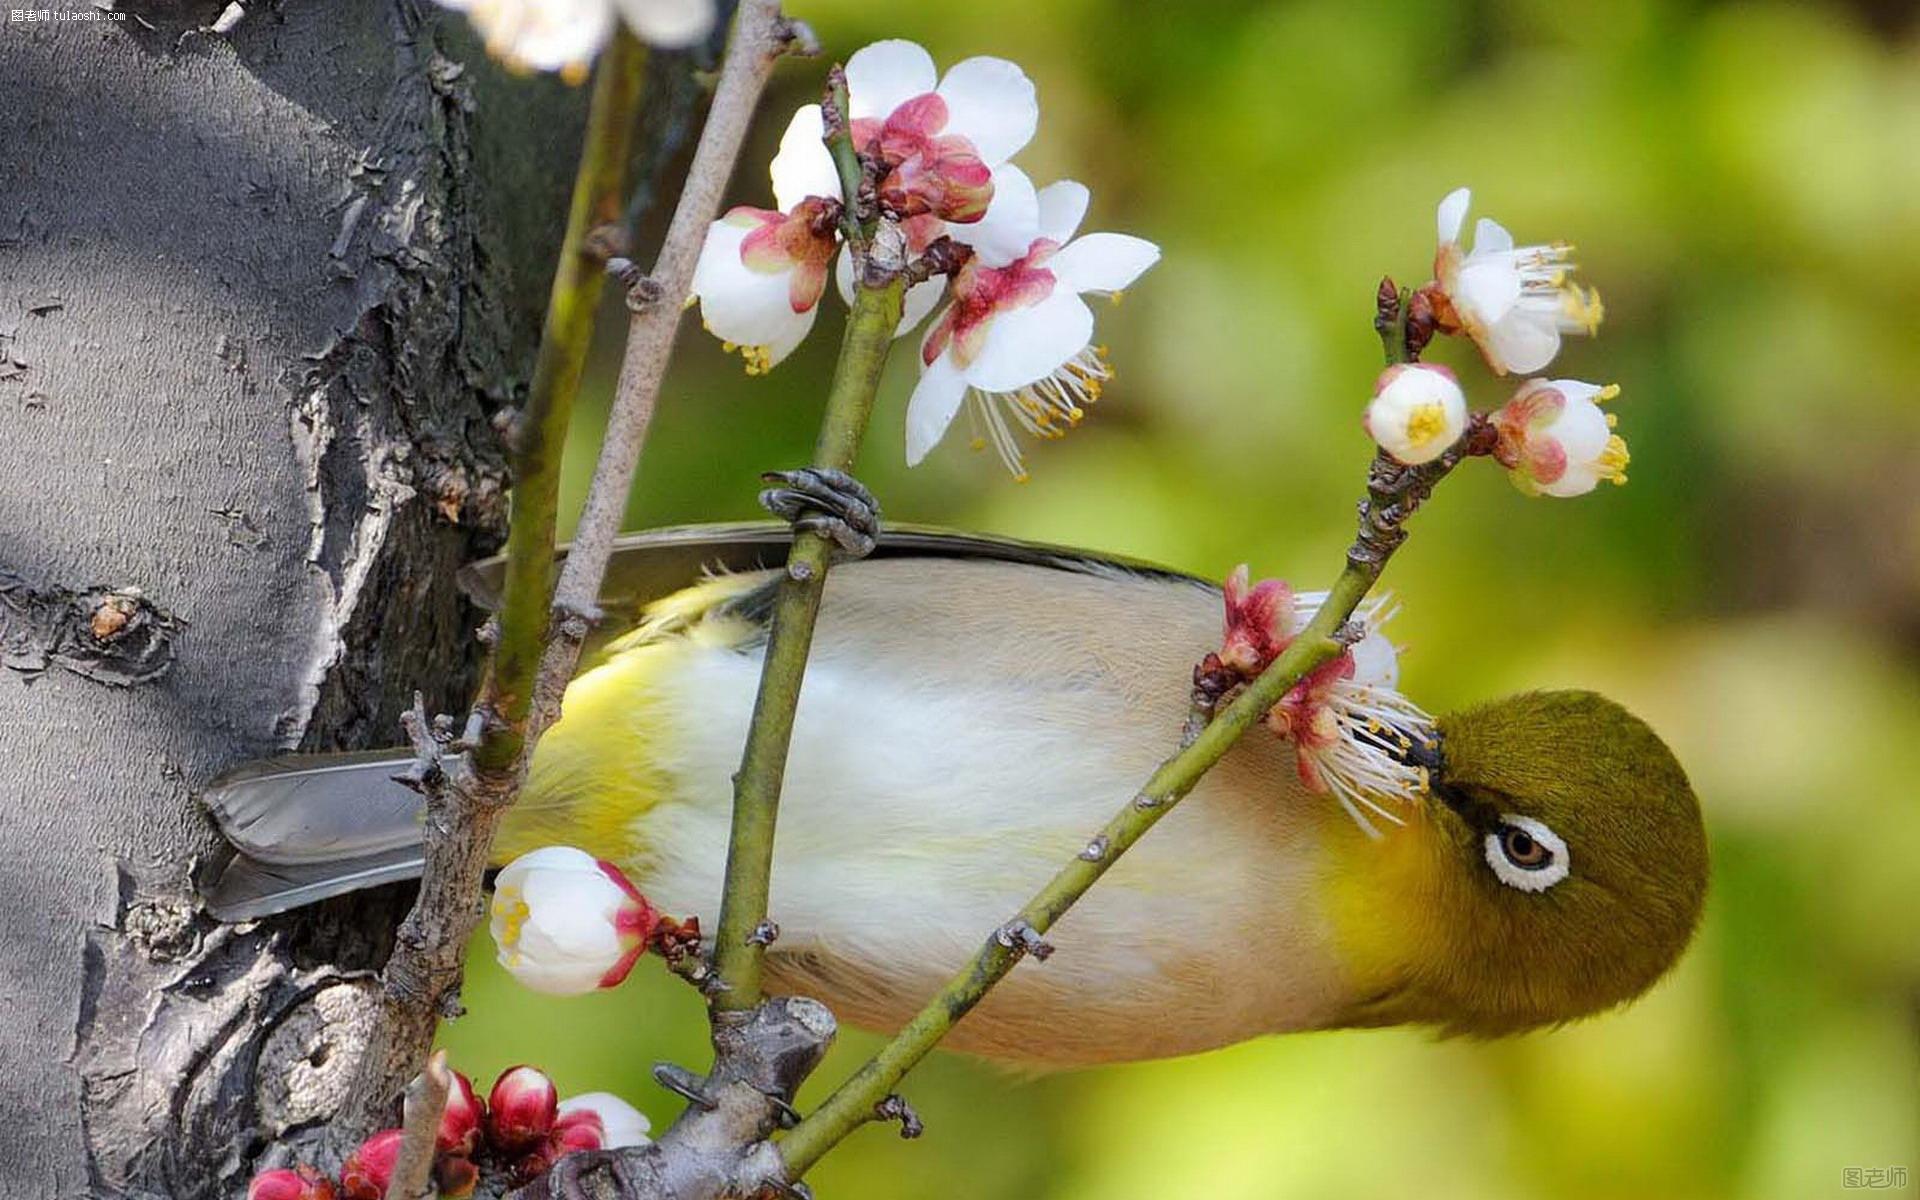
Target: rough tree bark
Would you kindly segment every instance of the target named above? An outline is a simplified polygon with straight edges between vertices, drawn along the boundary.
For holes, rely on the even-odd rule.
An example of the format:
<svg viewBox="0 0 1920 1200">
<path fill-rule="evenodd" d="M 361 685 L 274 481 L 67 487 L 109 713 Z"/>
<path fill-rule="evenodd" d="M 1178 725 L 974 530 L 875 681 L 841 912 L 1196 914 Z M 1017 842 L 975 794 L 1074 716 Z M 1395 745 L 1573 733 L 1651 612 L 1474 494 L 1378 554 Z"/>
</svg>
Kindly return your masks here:
<svg viewBox="0 0 1920 1200">
<path fill-rule="evenodd" d="M 266 1145 L 298 1146 L 354 1070 L 353 1026 L 401 906 L 390 892 L 248 927 L 216 928 L 194 911 L 191 875 L 217 848 L 193 792 L 224 767 L 280 750 L 397 743 L 397 716 L 416 685 L 439 710 L 460 711 L 472 693 L 477 615 L 453 590 L 452 568 L 494 545 L 504 525 L 504 463 L 490 419 L 524 385 L 546 281 L 564 214 L 582 96 L 553 81 L 505 80 L 463 28 L 417 0 L 257 0 L 225 36 L 206 33 L 222 2 L 122 4 L 125 20 L 75 0 L 35 0 L 89 18 L 0 23 L 0 546 L 0 998 L 0 1196 L 234 1196 Z"/>
</svg>

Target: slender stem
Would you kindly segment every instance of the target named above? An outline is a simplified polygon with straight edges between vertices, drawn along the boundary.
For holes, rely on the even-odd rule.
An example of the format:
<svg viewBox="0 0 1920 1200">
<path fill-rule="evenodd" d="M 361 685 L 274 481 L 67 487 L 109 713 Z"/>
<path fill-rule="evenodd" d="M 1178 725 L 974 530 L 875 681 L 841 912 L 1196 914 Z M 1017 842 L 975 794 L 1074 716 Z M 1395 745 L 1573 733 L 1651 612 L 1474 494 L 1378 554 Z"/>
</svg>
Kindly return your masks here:
<svg viewBox="0 0 1920 1200">
<path fill-rule="evenodd" d="M 778 58 L 790 49 L 811 50 L 812 36 L 805 26 L 782 17 L 778 0 L 741 0 L 716 90 L 683 190 L 652 273 L 630 287 L 629 304 L 633 313 L 606 434 L 583 510 L 553 598 L 561 618 L 575 618 L 542 666 L 543 706 L 550 700 L 556 714 L 559 693 L 571 676 L 585 632 L 577 618 L 591 618 L 615 538 L 621 526 L 638 461 L 681 319 L 683 298 L 690 292 L 694 268 L 762 93 Z"/>
<path fill-rule="evenodd" d="M 439 1129 L 451 1088 L 451 1078 L 445 1050 L 438 1050 L 431 1055 L 424 1070 L 409 1084 L 405 1093 L 402 1124 L 404 1137 L 391 1171 L 383 1200 L 418 1200 L 435 1195 L 431 1177 Z"/>
<path fill-rule="evenodd" d="M 852 1131 L 875 1117 L 875 1108 L 901 1080 L 1017 963 L 1037 935 L 1046 933 L 1115 862 L 1197 785 L 1202 776 L 1306 674 L 1339 653 L 1343 644 L 1336 636 L 1376 581 L 1405 534 L 1398 526 L 1468 451 L 1464 445 L 1424 467 L 1387 470 L 1377 461 L 1369 475 L 1369 498 L 1362 506 L 1361 532 L 1327 598 L 1305 629 L 1240 695 L 1159 766 L 1139 792 L 1007 924 L 990 936 L 972 959 L 889 1042 L 778 1144 L 788 1180 L 795 1180 Z"/>
<path fill-rule="evenodd" d="M 528 401 L 513 432 L 516 453 L 503 602 L 485 704 L 496 720 L 474 756 L 482 772 L 510 771 L 523 752 L 534 681 L 548 627 L 562 452 L 604 282 L 603 264 L 589 247 L 589 235 L 601 224 L 618 219 L 624 206 L 629 161 L 646 58 L 645 47 L 622 27 L 616 32 L 598 66 L 568 220 L 553 281 Z"/>
<path fill-rule="evenodd" d="M 470 724 L 479 744 L 473 757 L 453 756 L 441 772 L 442 751 L 423 706 L 409 714 L 408 731 L 419 756 L 418 778 L 429 794 L 420 894 L 404 922 L 382 977 L 386 1001 L 366 1035 L 365 1065 L 338 1117 L 342 1130 L 361 1134 L 386 1123 L 394 1094 L 415 1073 L 461 977 L 466 944 L 481 916 L 480 891 L 493 837 L 502 812 L 515 793 L 524 756 L 526 719 L 546 627 L 561 449 L 590 336 L 603 275 L 588 249 L 589 235 L 602 215 L 618 216 L 623 202 L 631 140 L 637 117 L 645 51 L 625 36 L 615 39 L 602 60 L 590 102 L 584 143 L 527 405 L 519 417 L 505 602 L 487 678 Z"/>
<path fill-rule="evenodd" d="M 834 542 L 811 531 L 797 534 L 778 591 L 754 713 L 735 786 L 734 808 L 721 911 L 715 937 L 715 972 L 721 986 L 713 1003 L 722 1011 L 753 1008 L 760 1000 L 764 938 L 754 936 L 766 918 L 777 811 L 798 700 Z M 882 370 L 901 316 L 904 280 L 896 278 L 881 286 L 861 286 L 856 292 L 812 465 L 844 471 L 852 466 L 867 425 Z"/>
</svg>

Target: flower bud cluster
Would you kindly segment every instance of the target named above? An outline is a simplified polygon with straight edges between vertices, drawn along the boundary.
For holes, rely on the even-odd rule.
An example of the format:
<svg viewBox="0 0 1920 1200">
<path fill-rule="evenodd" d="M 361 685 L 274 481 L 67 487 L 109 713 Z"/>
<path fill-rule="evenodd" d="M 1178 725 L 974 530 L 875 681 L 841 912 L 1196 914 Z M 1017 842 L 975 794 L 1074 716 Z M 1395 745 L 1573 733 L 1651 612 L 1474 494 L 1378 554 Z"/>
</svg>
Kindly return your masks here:
<svg viewBox="0 0 1920 1200">
<path fill-rule="evenodd" d="M 1526 379 L 1503 406 L 1482 418 L 1472 416 L 1455 374 L 1442 366 L 1414 363 L 1392 365 L 1379 377 L 1362 425 L 1384 454 L 1407 466 L 1435 461 L 1457 445 L 1476 419 L 1491 425 L 1496 438 L 1476 443 L 1478 453 L 1490 452 L 1507 469 L 1515 486 L 1528 495 L 1571 497 L 1590 492 L 1602 482 L 1626 482 L 1627 443 L 1613 430 L 1617 419 L 1599 406 L 1620 390 L 1571 379 Z M 1557 356 L 1563 335 L 1596 333 L 1604 311 L 1596 293 L 1572 282 L 1571 246 L 1562 242 L 1517 247 L 1504 226 L 1484 217 L 1476 225 L 1471 252 L 1462 247 L 1461 236 L 1471 196 L 1464 187 L 1448 195 L 1439 206 L 1435 279 L 1416 292 L 1407 315 L 1422 327 L 1407 345 L 1415 350 L 1434 332 L 1470 337 L 1495 375 L 1524 374 L 1545 368 Z"/>
<path fill-rule="evenodd" d="M 649 1120 L 621 1098 L 605 1092 L 587 1093 L 562 1101 L 552 1080 L 536 1067 L 518 1065 L 502 1073 L 483 1102 L 467 1078 L 455 1071 L 436 1135 L 431 1183 L 442 1200 L 458 1200 L 473 1195 L 483 1175 L 500 1178 L 518 1188 L 548 1171 L 559 1158 L 571 1152 L 646 1145 Z M 369 1136 L 345 1160 L 337 1183 L 308 1165 L 266 1171 L 254 1177 L 247 1200 L 383 1200 L 393 1175 L 406 1133 L 392 1127 Z"/>
</svg>

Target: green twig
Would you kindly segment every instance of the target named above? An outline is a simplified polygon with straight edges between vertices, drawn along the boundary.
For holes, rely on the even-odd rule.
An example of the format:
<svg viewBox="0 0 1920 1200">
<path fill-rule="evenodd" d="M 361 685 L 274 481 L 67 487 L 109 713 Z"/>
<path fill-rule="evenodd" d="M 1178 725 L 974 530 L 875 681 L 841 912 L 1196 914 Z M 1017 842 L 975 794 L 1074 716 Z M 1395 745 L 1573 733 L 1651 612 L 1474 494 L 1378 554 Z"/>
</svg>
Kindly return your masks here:
<svg viewBox="0 0 1920 1200">
<path fill-rule="evenodd" d="M 830 70 L 822 104 L 823 136 L 833 160 L 842 191 L 841 228 L 849 243 L 856 247 L 863 246 L 871 231 L 865 226 L 860 204 L 865 181 L 865 172 L 857 149 L 852 141 L 849 90 L 843 66 L 836 65 Z"/>
<path fill-rule="evenodd" d="M 637 41 L 616 37 L 601 61 L 589 108 L 585 139 L 527 405 L 514 432 L 514 481 L 505 598 L 488 675 L 467 727 L 474 754 L 454 754 L 417 699 L 406 725 L 417 754 L 413 777 L 428 795 L 422 884 L 382 974 L 384 1003 L 366 1033 L 364 1065 L 338 1115 L 336 1128 L 359 1135 L 385 1123 L 393 1097 L 420 1067 L 442 1013 L 452 1009 L 464 963 L 465 947 L 483 912 L 479 899 L 494 833 L 524 770 L 527 719 L 547 628 L 561 450 L 590 335 L 602 274 L 588 247 L 596 222 L 621 211 L 632 131 L 636 123 L 644 53 Z"/>
<path fill-rule="evenodd" d="M 721 1010 L 748 1010 L 760 1001 L 765 938 L 755 935 L 766 918 L 777 809 L 800 689 L 834 543 L 823 535 L 803 531 L 796 536 L 777 595 L 755 708 L 735 787 L 732 826 L 720 917 L 715 936 L 715 973 L 720 986 L 713 1003 Z M 884 364 L 901 316 L 904 281 L 898 278 L 879 286 L 861 285 L 856 292 L 812 463 L 815 467 L 850 470 L 864 434 Z"/>
<path fill-rule="evenodd" d="M 493 718 L 475 753 L 476 765 L 487 774 L 513 770 L 523 754 L 535 679 L 547 633 L 552 589 L 561 458 L 605 277 L 602 258 L 589 243 L 591 233 L 623 212 L 629 161 L 646 58 L 645 47 L 622 27 L 616 32 L 598 66 L 568 220 L 552 285 L 528 400 L 512 431 L 515 461 L 503 601 L 490 676 L 482 704 Z"/>
<path fill-rule="evenodd" d="M 1039 940 L 1115 862 L 1197 785 L 1203 775 L 1305 675 L 1342 651 L 1341 630 L 1380 575 L 1400 538 L 1382 536 L 1387 529 L 1404 536 L 1398 525 L 1466 453 L 1461 446 L 1433 464 L 1384 473 L 1378 462 L 1369 478 L 1369 500 L 1362 505 L 1361 532 L 1327 598 L 1305 629 L 1240 695 L 1159 766 L 1139 792 L 1007 924 L 990 936 L 973 958 L 887 1044 L 778 1144 L 788 1181 L 796 1180 L 833 1146 L 876 1115 L 876 1108 L 904 1077 L 1031 949 L 1049 952 Z"/>
</svg>

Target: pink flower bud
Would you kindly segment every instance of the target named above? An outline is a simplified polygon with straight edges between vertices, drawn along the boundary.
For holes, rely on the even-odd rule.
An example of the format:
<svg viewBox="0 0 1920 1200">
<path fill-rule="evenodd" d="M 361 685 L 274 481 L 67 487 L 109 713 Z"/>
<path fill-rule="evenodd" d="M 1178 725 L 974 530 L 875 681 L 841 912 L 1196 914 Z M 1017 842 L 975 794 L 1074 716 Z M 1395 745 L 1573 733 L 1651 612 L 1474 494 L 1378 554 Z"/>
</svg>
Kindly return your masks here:
<svg viewBox="0 0 1920 1200">
<path fill-rule="evenodd" d="M 444 1155 L 471 1156 L 480 1145 L 485 1114 L 484 1106 L 477 1096 L 469 1079 L 457 1071 L 453 1071 L 451 1084 L 436 1139 L 436 1151 Z"/>
<path fill-rule="evenodd" d="M 1283 650 L 1291 639 L 1290 627 L 1294 606 L 1293 592 L 1282 580 L 1264 580 L 1250 587 L 1248 567 L 1242 563 L 1227 579 L 1224 586 L 1225 615 L 1220 660 L 1227 666 L 1248 677 L 1258 674 Z"/>
<path fill-rule="evenodd" d="M 565 1144 L 562 1153 L 578 1149 L 615 1149 L 649 1144 L 650 1122 L 646 1116 L 620 1097 L 607 1092 L 594 1092 L 571 1097 L 559 1105 L 554 1135 L 554 1142 Z"/>
<path fill-rule="evenodd" d="M 525 1153 L 543 1143 L 553 1128 L 557 1113 L 557 1092 L 553 1083 L 542 1071 L 530 1066 L 517 1066 L 503 1073 L 495 1083 L 487 1102 L 486 1124 L 489 1143 L 496 1152 L 508 1156 Z"/>
<path fill-rule="evenodd" d="M 261 1173 L 252 1180 L 247 1193 L 247 1200 L 335 1200 L 336 1192 L 332 1183 L 312 1167 L 303 1165 L 290 1169 L 276 1169 Z"/>
<path fill-rule="evenodd" d="M 393 1128 L 378 1132 L 369 1137 L 349 1156 L 341 1171 L 341 1200 L 383 1200 L 404 1139 L 404 1129 Z"/>
</svg>

